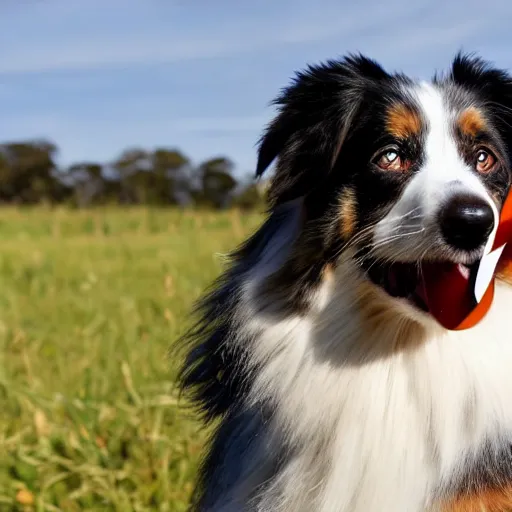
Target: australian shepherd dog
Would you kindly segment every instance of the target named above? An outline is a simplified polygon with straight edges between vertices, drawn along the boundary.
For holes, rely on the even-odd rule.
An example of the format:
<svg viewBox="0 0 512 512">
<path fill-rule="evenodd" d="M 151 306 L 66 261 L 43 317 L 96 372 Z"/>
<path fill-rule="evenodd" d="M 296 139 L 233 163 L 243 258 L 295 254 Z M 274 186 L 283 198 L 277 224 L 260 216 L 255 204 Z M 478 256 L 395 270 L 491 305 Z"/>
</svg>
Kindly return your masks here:
<svg viewBox="0 0 512 512">
<path fill-rule="evenodd" d="M 258 177 L 275 161 L 275 171 L 268 190 L 268 215 L 262 226 L 233 253 L 229 266 L 198 306 L 198 321 L 188 335 L 188 353 L 181 377 L 182 385 L 215 428 L 193 498 L 193 510 L 200 512 L 468 512 L 512 510 L 512 288 L 505 273 L 497 276 L 494 303 L 485 318 L 470 330 L 445 330 L 432 316 L 421 292 L 424 265 L 455 265 L 468 269 L 479 262 L 496 225 L 511 182 L 512 130 L 512 79 L 506 72 L 474 56 L 458 54 L 448 71 L 428 81 L 414 80 L 400 73 L 388 73 L 376 62 L 359 54 L 306 67 L 274 101 L 278 111 L 260 139 L 257 168 Z"/>
</svg>

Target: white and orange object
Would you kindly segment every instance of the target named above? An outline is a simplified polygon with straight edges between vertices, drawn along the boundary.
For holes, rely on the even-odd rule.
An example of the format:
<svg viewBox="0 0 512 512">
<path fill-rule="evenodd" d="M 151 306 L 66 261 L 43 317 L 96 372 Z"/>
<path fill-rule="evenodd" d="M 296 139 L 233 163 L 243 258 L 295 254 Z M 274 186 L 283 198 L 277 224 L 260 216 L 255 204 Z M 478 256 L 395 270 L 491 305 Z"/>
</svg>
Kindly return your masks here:
<svg viewBox="0 0 512 512">
<path fill-rule="evenodd" d="M 466 266 L 449 264 L 443 267 L 439 265 L 424 265 L 423 270 L 423 291 L 430 314 L 444 327 L 450 330 L 463 330 L 473 327 L 482 320 L 489 310 L 494 299 L 495 277 L 498 271 L 502 271 L 512 265 L 512 193 L 509 193 L 501 211 L 499 224 L 493 239 L 489 240 L 485 253 L 479 264 L 470 270 Z"/>
</svg>

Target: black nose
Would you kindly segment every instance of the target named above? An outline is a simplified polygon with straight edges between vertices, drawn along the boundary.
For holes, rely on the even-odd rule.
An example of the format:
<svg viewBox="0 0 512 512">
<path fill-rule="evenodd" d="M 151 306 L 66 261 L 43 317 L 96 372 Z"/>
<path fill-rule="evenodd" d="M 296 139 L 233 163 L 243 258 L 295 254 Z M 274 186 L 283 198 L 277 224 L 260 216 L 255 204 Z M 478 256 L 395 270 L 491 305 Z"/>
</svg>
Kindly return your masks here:
<svg viewBox="0 0 512 512">
<path fill-rule="evenodd" d="M 485 243 L 494 226 L 494 214 L 490 205 L 483 199 L 476 196 L 464 195 L 459 195 L 451 199 L 441 210 L 439 216 L 440 225 L 443 236 L 447 243 L 457 249 L 467 251 L 479 248 Z"/>
</svg>

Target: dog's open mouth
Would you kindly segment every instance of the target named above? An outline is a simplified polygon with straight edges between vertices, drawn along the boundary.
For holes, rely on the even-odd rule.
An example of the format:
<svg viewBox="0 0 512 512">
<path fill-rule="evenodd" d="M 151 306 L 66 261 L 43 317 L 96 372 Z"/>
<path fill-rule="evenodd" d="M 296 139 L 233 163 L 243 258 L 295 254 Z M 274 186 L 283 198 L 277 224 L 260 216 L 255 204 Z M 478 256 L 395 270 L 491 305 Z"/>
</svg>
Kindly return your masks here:
<svg viewBox="0 0 512 512">
<path fill-rule="evenodd" d="M 476 264 L 469 266 L 461 264 L 444 262 L 434 263 L 427 262 L 419 263 L 392 263 L 376 260 L 370 258 L 364 262 L 363 267 L 371 281 L 392 297 L 404 299 L 421 311 L 430 312 L 431 304 L 429 304 L 428 281 L 431 276 L 441 276 L 449 272 L 456 272 L 467 284 L 473 277 L 472 270 Z"/>
</svg>

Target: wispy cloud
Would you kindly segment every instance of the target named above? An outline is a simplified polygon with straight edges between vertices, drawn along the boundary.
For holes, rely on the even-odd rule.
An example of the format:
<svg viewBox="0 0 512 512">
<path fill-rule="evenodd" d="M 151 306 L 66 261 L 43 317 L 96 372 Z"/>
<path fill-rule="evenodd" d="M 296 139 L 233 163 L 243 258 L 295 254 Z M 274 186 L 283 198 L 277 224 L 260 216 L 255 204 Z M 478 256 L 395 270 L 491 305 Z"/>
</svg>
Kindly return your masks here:
<svg viewBox="0 0 512 512">
<path fill-rule="evenodd" d="M 216 57 L 228 53 L 233 53 L 237 50 L 230 41 L 173 41 L 171 46 L 167 40 L 144 41 L 140 45 L 134 42 L 110 39 L 102 41 L 97 40 L 86 45 L 79 43 L 63 49 L 58 45 L 52 46 L 48 45 L 35 53 L 29 49 L 19 51 L 10 59 L 6 59 L 0 62 L 0 73 L 33 73 L 53 71 L 88 70 L 102 68 L 123 67 L 129 65 L 145 65 L 163 63 L 171 63 L 176 61 Z"/>
<path fill-rule="evenodd" d="M 45 137 L 49 134 L 59 130 L 63 127 L 64 120 L 60 115 L 49 112 L 31 113 L 24 112 L 13 115 L 4 115 L 2 121 L 0 128 L 0 136 L 1 140 L 9 140 L 25 138 L 36 138 Z"/>
<path fill-rule="evenodd" d="M 510 23 L 512 4 L 499 0 L 486 0 L 484 10 L 480 0 L 386 0 L 361 0 L 351 3 L 340 0 L 261 0 L 257 2 L 193 0 L 27 0 L 0 3 L 0 104 L 2 108 L 0 140 L 46 136 L 60 144 L 64 161 L 87 158 L 103 161 L 114 157 L 123 148 L 132 145 L 173 145 L 181 148 L 195 159 L 225 152 L 246 170 L 254 167 L 256 139 L 272 114 L 268 102 L 289 79 L 294 70 L 312 62 L 359 50 L 382 62 L 385 67 L 429 77 L 436 67 L 445 67 L 457 49 L 475 50 L 505 66 L 512 64 Z"/>
<path fill-rule="evenodd" d="M 253 16 L 244 15 L 243 7 L 229 3 L 225 16 L 209 21 L 210 11 L 206 6 L 185 10 L 174 2 L 168 2 L 169 9 L 155 8 L 142 7 L 142 3 L 125 0 L 125 12 L 118 0 L 108 4 L 97 0 L 88 5 L 85 1 L 72 3 L 52 0 L 44 3 L 46 9 L 45 16 L 50 22 L 45 26 L 36 26 L 32 19 L 42 12 L 40 5 L 32 11 L 30 7 L 25 8 L 24 17 L 19 17 L 17 31 L 10 30 L 6 20 L 0 21 L 1 32 L 0 41 L 7 49 L 0 62 L 0 74 L 14 74 L 69 70 L 88 70 L 180 62 L 188 60 L 207 59 L 273 49 L 281 45 L 306 45 L 331 40 L 335 49 L 340 41 L 348 48 L 372 46 L 373 41 L 379 50 L 390 52 L 399 45 L 404 52 L 430 45 L 439 45 L 448 38 L 454 39 L 468 36 L 477 32 L 491 17 L 484 12 L 468 20 L 468 12 L 461 12 L 456 27 L 450 16 L 432 16 L 432 10 L 421 17 L 423 7 L 419 3 L 394 0 L 378 4 L 370 0 L 348 5 L 330 0 L 324 0 L 317 7 L 306 1 L 262 2 L 263 9 L 256 9 Z M 436 32 L 442 32 L 441 39 L 437 37 Z"/>
<path fill-rule="evenodd" d="M 194 118 L 189 118 L 175 119 L 170 122 L 168 126 L 169 130 L 184 132 L 205 132 L 209 131 L 226 132 L 251 132 L 260 131 L 265 124 L 269 121 L 270 116 L 260 115 L 258 116 L 228 117 Z"/>
<path fill-rule="evenodd" d="M 38 26 L 34 21 L 41 11 L 40 6 L 27 6 L 23 17 L 19 16 L 17 31 L 11 30 L 5 19 L 1 22 L 0 41 L 9 51 L 5 52 L 0 62 L 0 73 L 32 73 L 65 70 L 81 70 L 167 63 L 187 60 L 204 59 L 237 54 L 268 47 L 294 39 L 288 27 L 289 20 L 281 13 L 270 21 L 257 17 L 253 18 L 245 16 L 237 19 L 235 6 L 230 6 L 234 12 L 226 18 L 211 22 L 207 17 L 201 18 L 201 10 L 208 16 L 207 5 L 196 10 L 172 9 L 153 9 L 141 8 L 142 3 L 126 0 L 125 7 L 133 13 L 130 17 L 122 10 L 120 2 L 116 1 L 118 9 L 112 9 L 112 4 L 94 2 L 88 5 L 84 1 L 69 3 L 65 6 L 59 1 L 45 2 L 47 24 Z M 331 33 L 320 24 L 315 27 L 310 25 L 304 40 L 324 39 Z"/>
</svg>

